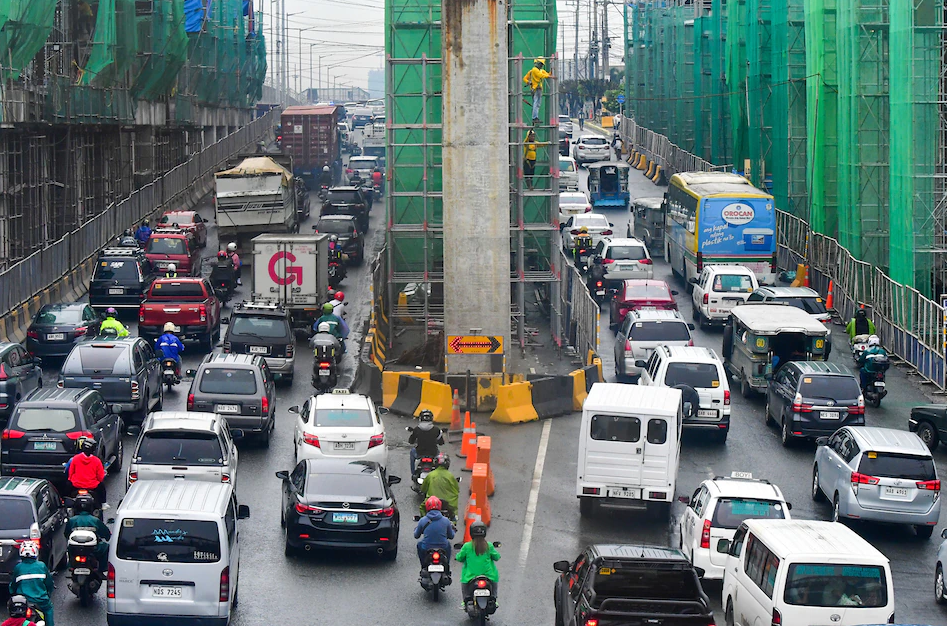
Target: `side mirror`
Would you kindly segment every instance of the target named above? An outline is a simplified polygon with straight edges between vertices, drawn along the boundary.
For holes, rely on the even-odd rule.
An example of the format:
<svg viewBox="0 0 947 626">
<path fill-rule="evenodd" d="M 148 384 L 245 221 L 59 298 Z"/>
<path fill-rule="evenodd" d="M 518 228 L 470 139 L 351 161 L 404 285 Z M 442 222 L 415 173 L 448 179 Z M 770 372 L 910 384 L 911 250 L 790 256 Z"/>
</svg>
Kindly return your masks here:
<svg viewBox="0 0 947 626">
<path fill-rule="evenodd" d="M 238 520 L 244 519 L 248 519 L 250 516 L 250 510 L 248 505 L 238 505 L 237 516 Z"/>
<path fill-rule="evenodd" d="M 679 295 L 679 292 L 675 290 L 671 290 L 671 294 L 672 296 L 676 296 Z"/>
<path fill-rule="evenodd" d="M 300 409 L 298 405 L 294 405 L 288 408 L 288 412 L 298 414 Z"/>
<path fill-rule="evenodd" d="M 33 357 L 33 364 L 39 366 L 42 364 L 42 359 L 39 357 Z"/>
<path fill-rule="evenodd" d="M 570 571 L 570 563 L 564 560 L 560 561 L 554 562 L 553 567 L 556 572 L 562 573 L 566 573 Z"/>
<path fill-rule="evenodd" d="M 792 503 L 788 502 L 786 502 L 786 506 L 788 510 L 792 510 L 793 506 L 792 507 Z"/>
<path fill-rule="evenodd" d="M 698 567 L 694 568 L 699 578 L 703 578 L 705 573 L 705 569 Z"/>
<path fill-rule="evenodd" d="M 390 413 L 390 410 L 386 407 L 378 407 L 377 410 L 378 414 L 382 415 L 386 415 Z"/>
<path fill-rule="evenodd" d="M 416 514 L 413 518 L 415 522 L 417 522 L 421 520 L 421 516 L 417 515 Z"/>
<path fill-rule="evenodd" d="M 824 446 L 828 444 L 829 437 L 825 436 L 820 437 L 816 438 L 815 442 L 817 446 Z"/>
<path fill-rule="evenodd" d="M 110 525 L 110 526 L 115 524 L 115 519 L 114 517 L 112 518 L 108 518 L 106 522 L 106 524 Z"/>
<path fill-rule="evenodd" d="M 232 440 L 236 440 L 244 438 L 245 434 L 242 429 L 230 429 L 230 435 Z"/>
<path fill-rule="evenodd" d="M 695 324 L 691 323 L 688 323 L 687 325 L 689 330 L 693 331 L 697 329 L 696 328 Z"/>
<path fill-rule="evenodd" d="M 609 227 L 614 228 L 614 224 L 610 222 L 609 223 Z"/>
<path fill-rule="evenodd" d="M 637 359 L 635 362 L 635 366 L 639 368 L 643 368 L 647 367 L 647 363 L 645 360 L 641 359 Z"/>
<path fill-rule="evenodd" d="M 141 431 L 141 425 L 128 425 L 125 432 L 129 436 L 138 436 Z"/>
<path fill-rule="evenodd" d="M 188 369 L 184 372 L 186 376 L 191 378 L 195 377 L 197 373 L 197 369 Z"/>
<path fill-rule="evenodd" d="M 731 544 L 730 540 L 726 539 L 719 539 L 716 545 L 716 552 L 723 554 L 728 554 Z"/>
<path fill-rule="evenodd" d="M 401 482 L 401 478 L 397 476 L 388 476 L 387 481 L 389 485 L 395 485 L 400 483 Z"/>
<path fill-rule="evenodd" d="M 696 277 L 690 277 L 692 278 L 688 278 L 688 283 L 697 285 L 697 281 L 698 282 Z"/>
<path fill-rule="evenodd" d="M 315 224 L 311 227 L 313 231 L 316 231 L 318 228 L 318 226 L 319 225 Z"/>
<path fill-rule="evenodd" d="M 209 223 L 208 219 L 203 217 L 202 222 L 206 224 L 207 223 Z"/>
<path fill-rule="evenodd" d="M 459 543 L 459 542 L 453 544 L 453 548 L 456 550 L 458 550 L 462 549 L 463 545 L 463 543 Z"/>
<path fill-rule="evenodd" d="M 942 531 L 941 536 L 942 538 L 947 539 L 947 528 L 946 528 Z"/>
<path fill-rule="evenodd" d="M 405 427 L 405 431 L 410 432 L 412 432 L 413 429 L 410 427 Z"/>
<path fill-rule="evenodd" d="M 288 471 L 284 470 L 283 471 L 279 471 L 275 472 L 276 477 L 281 479 L 281 480 L 285 481 L 289 480 L 289 475 Z"/>
</svg>

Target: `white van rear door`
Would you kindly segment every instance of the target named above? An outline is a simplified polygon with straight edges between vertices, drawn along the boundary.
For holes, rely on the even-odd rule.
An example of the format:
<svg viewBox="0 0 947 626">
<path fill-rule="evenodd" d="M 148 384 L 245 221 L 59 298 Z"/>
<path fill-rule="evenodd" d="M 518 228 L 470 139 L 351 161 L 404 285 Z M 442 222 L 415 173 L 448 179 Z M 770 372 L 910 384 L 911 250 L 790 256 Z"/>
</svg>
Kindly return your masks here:
<svg viewBox="0 0 947 626">
<path fill-rule="evenodd" d="M 649 417 L 644 425 L 642 436 L 644 447 L 641 475 L 641 485 L 651 487 L 662 487 L 666 488 L 673 485 L 676 468 L 672 469 L 670 465 L 673 450 L 677 440 L 677 431 L 675 423 L 663 417 Z"/>
<path fill-rule="evenodd" d="M 617 487 L 638 487 L 642 485 L 641 476 L 644 453 L 643 433 L 641 429 L 642 420 L 636 416 L 602 412 L 593 414 L 590 419 L 586 450 L 586 461 L 583 482 L 600 483 Z"/>
</svg>

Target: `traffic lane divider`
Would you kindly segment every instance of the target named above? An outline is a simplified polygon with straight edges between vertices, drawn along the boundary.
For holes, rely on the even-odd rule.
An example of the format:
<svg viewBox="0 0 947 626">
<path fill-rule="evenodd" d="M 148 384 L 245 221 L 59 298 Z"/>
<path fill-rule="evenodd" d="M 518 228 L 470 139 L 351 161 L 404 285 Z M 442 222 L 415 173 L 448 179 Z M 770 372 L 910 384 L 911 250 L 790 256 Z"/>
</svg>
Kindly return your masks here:
<svg viewBox="0 0 947 626">
<path fill-rule="evenodd" d="M 447 384 L 431 380 L 422 380 L 420 400 L 415 412 L 415 416 L 425 409 L 432 411 L 435 423 L 450 424 L 451 420 L 451 413 L 453 405 L 453 396 L 451 387 Z"/>
<path fill-rule="evenodd" d="M 573 402 L 573 379 L 569 376 L 545 376 L 541 377 L 530 377 L 532 404 L 539 418 L 544 418 L 560 416 L 572 412 Z"/>
<path fill-rule="evenodd" d="M 573 411 L 578 411 L 582 410 L 585 401 L 588 395 L 588 391 L 586 387 L 586 382 L 585 371 L 582 369 L 572 371 L 569 375 L 572 380 L 572 407 Z"/>
<path fill-rule="evenodd" d="M 391 408 L 398 394 L 399 384 L 401 378 L 407 376 L 424 379 L 430 379 L 431 375 L 430 372 L 422 371 L 392 371 L 386 370 L 382 372 L 382 397 L 383 405 Z"/>
<path fill-rule="evenodd" d="M 395 413 L 404 416 L 415 416 L 421 401 L 422 386 L 425 379 L 413 376 L 401 376 L 397 378 L 397 389 L 395 397 L 388 405 L 389 409 Z M 388 373 L 384 371 L 383 376 Z"/>
<path fill-rule="evenodd" d="M 538 420 L 539 416 L 532 402 L 532 383 L 525 381 L 500 386 L 497 396 L 497 406 L 490 417 L 491 421 L 510 424 Z"/>
</svg>

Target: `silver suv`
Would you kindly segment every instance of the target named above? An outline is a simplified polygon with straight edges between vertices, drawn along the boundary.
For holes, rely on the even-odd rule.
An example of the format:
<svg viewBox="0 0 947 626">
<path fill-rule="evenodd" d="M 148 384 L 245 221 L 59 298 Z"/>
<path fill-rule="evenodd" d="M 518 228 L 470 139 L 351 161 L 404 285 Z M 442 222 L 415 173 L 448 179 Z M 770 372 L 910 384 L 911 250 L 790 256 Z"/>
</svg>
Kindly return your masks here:
<svg viewBox="0 0 947 626">
<path fill-rule="evenodd" d="M 242 430 L 230 431 L 226 420 L 215 413 L 166 411 L 152 413 L 145 420 L 127 471 L 126 486 L 139 480 L 182 479 L 236 484 L 238 453 L 233 439 L 242 437 Z"/>
<path fill-rule="evenodd" d="M 818 501 L 828 498 L 833 504 L 833 521 L 849 518 L 888 523 L 913 525 L 919 538 L 929 539 L 939 518 L 941 505 L 940 484 L 930 450 L 915 433 L 887 428 L 845 426 L 830 436 L 818 438 L 812 480 L 812 499 Z"/>
<path fill-rule="evenodd" d="M 658 345 L 671 346 L 694 345 L 689 331 L 694 329 L 694 325 L 686 323 L 678 311 L 656 310 L 630 310 L 621 325 L 616 337 L 614 346 L 615 356 L 615 370 L 616 378 L 640 376 L 643 365 L 637 361 L 647 361 Z"/>
</svg>

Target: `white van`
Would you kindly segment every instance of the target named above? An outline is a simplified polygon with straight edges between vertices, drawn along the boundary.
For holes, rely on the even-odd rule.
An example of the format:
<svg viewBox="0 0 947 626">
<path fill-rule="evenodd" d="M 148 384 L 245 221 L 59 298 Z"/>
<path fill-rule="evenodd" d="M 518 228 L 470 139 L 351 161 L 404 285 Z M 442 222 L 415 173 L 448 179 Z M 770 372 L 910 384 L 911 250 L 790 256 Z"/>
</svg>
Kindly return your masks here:
<svg viewBox="0 0 947 626">
<path fill-rule="evenodd" d="M 716 550 L 728 553 L 722 588 L 722 604 L 725 608 L 727 623 L 737 626 L 753 626 L 764 624 L 848 626 L 852 625 L 894 623 L 894 592 L 889 560 L 868 542 L 842 523 L 804 520 L 755 519 L 745 521 L 731 540 L 719 539 Z"/>
<path fill-rule="evenodd" d="M 645 505 L 667 515 L 674 495 L 678 470 L 680 446 L 679 434 L 682 417 L 682 392 L 676 388 L 646 387 L 614 383 L 596 383 L 592 387 L 584 404 L 578 452 L 577 495 L 582 516 L 589 516 L 598 504 L 613 505 Z"/>
<path fill-rule="evenodd" d="M 171 480 L 147 480 L 133 483 L 119 506 L 112 530 L 107 578 L 107 625 L 112 626 L 137 626 L 141 624 L 206 625 L 226 626 L 236 605 L 240 553 L 236 520 L 249 517 L 249 507 L 237 505 L 232 485 L 223 483 Z"/>
</svg>

